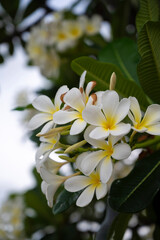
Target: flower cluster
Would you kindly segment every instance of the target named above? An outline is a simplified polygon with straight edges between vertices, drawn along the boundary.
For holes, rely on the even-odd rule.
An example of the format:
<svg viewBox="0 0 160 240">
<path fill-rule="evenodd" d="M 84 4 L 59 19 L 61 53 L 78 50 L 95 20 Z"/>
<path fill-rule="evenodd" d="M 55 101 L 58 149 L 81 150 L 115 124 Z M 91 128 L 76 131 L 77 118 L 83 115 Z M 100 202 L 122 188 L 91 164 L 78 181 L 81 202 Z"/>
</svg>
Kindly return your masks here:
<svg viewBox="0 0 160 240">
<path fill-rule="evenodd" d="M 102 20 L 99 15 L 93 15 L 90 19 L 86 16 L 80 16 L 73 20 L 64 18 L 63 13 L 57 13 L 59 12 L 53 14 L 51 21 L 45 21 L 45 20 L 38 25 L 32 28 L 29 40 L 27 46 L 27 51 L 31 60 L 32 60 L 33 64 L 37 65 L 40 67 L 42 74 L 48 77 L 53 77 L 57 78 L 59 74 L 59 70 L 61 62 L 60 52 L 61 53 L 65 51 L 76 46 L 80 38 L 87 36 L 91 36 L 99 33 L 101 25 Z"/>
<path fill-rule="evenodd" d="M 24 219 L 24 203 L 22 198 L 20 197 L 15 197 L 17 198 L 7 200 L 7 201 L 3 203 L 0 209 L 0 239 L 6 240 L 10 239 L 17 240 L 24 239 L 24 223 L 23 225 Z"/>
<path fill-rule="evenodd" d="M 58 90 L 53 103 L 48 97 L 43 95 L 38 97 L 33 101 L 33 106 L 41 112 L 36 115 L 30 120 L 29 125 L 30 129 L 35 129 L 44 124 L 43 128 L 38 135 L 42 143 L 39 148 L 36 155 L 36 164 L 37 170 L 40 174 L 43 180 L 42 185 L 42 190 L 48 201 L 49 206 L 52 207 L 53 203 L 54 195 L 59 186 L 64 183 L 64 186 L 67 191 L 74 192 L 82 191 L 77 200 L 76 205 L 82 207 L 88 205 L 92 200 L 95 193 L 97 199 L 103 198 L 107 193 L 107 184 L 111 177 L 114 169 L 114 165 L 119 160 L 123 160 L 129 157 L 131 153 L 131 148 L 130 143 L 136 132 L 145 132 L 154 135 L 160 135 L 160 105 L 154 104 L 149 106 L 143 118 L 138 101 L 135 97 L 123 98 L 120 100 L 118 93 L 113 89 L 115 84 L 116 76 L 114 72 L 111 76 L 110 83 L 110 89 L 105 91 L 93 92 L 96 82 L 92 81 L 87 84 L 86 88 L 84 88 L 85 80 L 87 72 L 84 71 L 80 79 L 79 88 L 73 88 L 69 90 L 67 86 L 63 86 Z M 75 135 L 83 133 L 83 140 L 73 145 L 63 145 L 60 141 L 63 134 Z M 70 163 L 74 163 L 74 174 L 67 176 L 60 176 L 59 171 L 62 166 Z M 60 157 L 66 161 L 61 162 L 57 162 L 50 158 L 50 153 L 61 147 L 63 153 L 68 154 Z"/>
</svg>

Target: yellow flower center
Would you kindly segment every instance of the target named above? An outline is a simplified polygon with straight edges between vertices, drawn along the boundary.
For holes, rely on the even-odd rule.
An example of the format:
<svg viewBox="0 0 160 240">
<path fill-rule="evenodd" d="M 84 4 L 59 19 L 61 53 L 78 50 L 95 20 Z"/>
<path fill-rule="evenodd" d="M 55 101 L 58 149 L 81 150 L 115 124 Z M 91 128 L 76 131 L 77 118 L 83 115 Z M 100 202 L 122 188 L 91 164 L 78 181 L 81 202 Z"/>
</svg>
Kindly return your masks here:
<svg viewBox="0 0 160 240">
<path fill-rule="evenodd" d="M 63 40 L 67 39 L 67 35 L 65 33 L 61 32 L 58 34 L 58 38 L 59 40 Z"/>
<path fill-rule="evenodd" d="M 94 26 L 90 24 L 89 23 L 86 27 L 86 30 L 89 32 L 93 32 L 94 30 Z"/>
<path fill-rule="evenodd" d="M 90 174 L 90 184 L 94 185 L 92 186 L 94 187 L 98 187 L 101 183 L 99 174 L 96 172 L 94 172 Z"/>
<path fill-rule="evenodd" d="M 107 156 L 110 157 L 113 153 L 114 150 L 111 144 L 107 145 L 106 146 L 105 151 Z"/>
<path fill-rule="evenodd" d="M 70 32 L 71 34 L 72 35 L 75 37 L 79 36 L 80 32 L 78 28 L 73 28 L 73 30 L 72 28 Z"/>
</svg>

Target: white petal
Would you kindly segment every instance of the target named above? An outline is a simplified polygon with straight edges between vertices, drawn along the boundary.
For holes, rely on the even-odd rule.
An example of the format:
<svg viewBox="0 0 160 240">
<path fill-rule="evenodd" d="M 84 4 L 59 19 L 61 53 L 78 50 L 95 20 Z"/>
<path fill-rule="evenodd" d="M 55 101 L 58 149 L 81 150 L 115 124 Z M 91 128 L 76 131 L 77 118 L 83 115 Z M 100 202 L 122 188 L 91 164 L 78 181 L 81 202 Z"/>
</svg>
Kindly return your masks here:
<svg viewBox="0 0 160 240">
<path fill-rule="evenodd" d="M 146 132 L 153 135 L 160 135 L 160 123 L 153 125 L 148 127 L 148 130 Z"/>
<path fill-rule="evenodd" d="M 45 194 L 46 194 L 48 184 L 44 181 L 42 181 L 41 185 L 41 189 L 44 195 Z"/>
<path fill-rule="evenodd" d="M 36 155 L 36 161 L 38 159 L 47 152 L 51 150 L 52 150 L 53 146 L 53 144 L 43 143 L 42 142 L 37 150 Z"/>
<path fill-rule="evenodd" d="M 105 117 L 102 112 L 100 108 L 96 106 L 88 106 L 83 110 L 82 115 L 83 119 L 90 124 L 96 126 L 100 126 L 104 125 L 106 121 Z"/>
<path fill-rule="evenodd" d="M 53 200 L 55 193 L 57 190 L 59 186 L 57 185 L 58 186 L 52 185 L 48 185 L 47 187 L 46 194 L 46 198 L 48 201 L 48 205 L 49 207 L 53 207 Z"/>
<path fill-rule="evenodd" d="M 77 121 L 76 119 L 72 125 L 71 129 L 70 130 L 70 135 L 75 135 L 81 133 L 85 128 L 87 124 L 83 119 L 77 119 Z"/>
<path fill-rule="evenodd" d="M 87 71 L 84 71 L 81 76 L 80 78 L 79 87 L 79 88 L 83 88 L 84 86 L 85 78 Z"/>
<path fill-rule="evenodd" d="M 85 92 L 88 97 L 90 93 L 94 87 L 96 83 L 92 81 L 87 84 Z"/>
<path fill-rule="evenodd" d="M 81 168 L 82 172 L 86 175 L 90 175 L 96 167 L 98 164 L 106 155 L 105 151 L 100 151 L 102 150 L 94 152 L 93 152 L 89 154 L 85 157 L 81 163 Z"/>
<path fill-rule="evenodd" d="M 53 116 L 53 121 L 58 124 L 65 124 L 70 122 L 80 117 L 78 112 L 76 111 L 66 111 L 60 110 L 56 112 Z"/>
<path fill-rule="evenodd" d="M 112 155 L 112 157 L 116 159 L 117 160 L 121 160 L 129 157 L 131 153 L 131 149 L 129 145 L 125 143 L 120 143 L 114 146 L 114 151 Z"/>
<path fill-rule="evenodd" d="M 32 117 L 28 124 L 28 128 L 31 130 L 33 130 L 39 127 L 46 122 L 50 121 L 51 119 L 52 121 L 52 116 L 51 114 L 43 113 L 39 113 Z"/>
<path fill-rule="evenodd" d="M 125 135 L 130 131 L 131 127 L 131 125 L 130 124 L 120 123 L 116 125 L 113 130 L 110 130 L 110 134 L 112 134 L 114 136 Z"/>
<path fill-rule="evenodd" d="M 92 201 L 94 194 L 95 189 L 92 185 L 88 187 L 81 193 L 81 194 L 77 200 L 76 203 L 77 206 L 82 207 L 86 206 L 87 205 Z"/>
<path fill-rule="evenodd" d="M 156 104 L 151 104 L 153 105 L 150 105 L 147 109 L 143 119 L 142 122 L 145 128 L 148 125 L 154 124 L 159 122 L 157 121 L 160 121 L 160 105 Z"/>
<path fill-rule="evenodd" d="M 125 135 L 113 136 L 114 135 L 109 135 L 108 140 L 110 143 L 111 141 L 112 146 L 116 144 L 120 139 L 123 139 L 121 138 Z"/>
<path fill-rule="evenodd" d="M 64 102 L 68 105 L 74 109 L 75 109 L 80 112 L 82 112 L 85 106 L 85 104 L 84 104 L 82 95 L 79 89 L 75 88 L 72 88 L 71 90 L 67 92 L 67 93 L 64 97 Z"/>
<path fill-rule="evenodd" d="M 43 134 L 47 132 L 53 127 L 55 127 L 55 125 L 53 121 L 49 121 L 49 122 L 45 124 L 43 128 L 42 128 L 40 133 Z"/>
<path fill-rule="evenodd" d="M 139 104 L 136 98 L 134 97 L 130 97 L 130 109 L 132 112 L 134 116 L 134 120 L 135 122 L 139 123 L 141 120 L 142 116 Z M 133 122 L 133 119 L 131 119 L 132 120 Z"/>
<path fill-rule="evenodd" d="M 51 100 L 48 96 L 42 95 L 39 96 L 35 99 L 34 100 L 32 104 L 34 107 L 35 108 L 40 111 L 43 112 L 50 113 L 52 114 L 55 110 L 54 106 Z"/>
<path fill-rule="evenodd" d="M 130 105 L 130 100 L 126 98 L 125 98 L 121 100 L 117 108 L 116 112 L 114 116 L 115 120 L 115 124 L 116 124 L 123 120 L 127 115 L 129 111 Z"/>
<path fill-rule="evenodd" d="M 49 170 L 44 167 L 41 167 L 40 170 L 40 174 L 43 180 L 49 184 L 59 185 L 59 184 L 63 183 L 63 182 L 65 179 L 65 177 L 57 175 L 54 175 L 56 174 L 50 172 Z"/>
<path fill-rule="evenodd" d="M 62 102 L 60 98 L 61 98 L 61 95 L 69 91 L 69 88 L 65 85 L 61 87 L 60 87 L 57 92 L 55 96 L 54 102 L 56 109 L 60 109 L 61 104 Z"/>
<path fill-rule="evenodd" d="M 101 140 L 107 138 L 109 135 L 110 131 L 107 131 L 109 130 L 102 127 L 96 127 L 90 134 L 89 136 L 94 139 Z"/>
<path fill-rule="evenodd" d="M 75 164 L 77 169 L 79 169 L 81 172 L 81 163 L 86 156 L 87 158 L 87 155 L 91 152 L 85 152 L 81 154 L 77 157 Z"/>
<path fill-rule="evenodd" d="M 117 93 L 117 92 L 109 90 L 107 90 L 102 96 L 102 103 L 104 112 L 106 116 L 106 119 L 108 115 L 110 119 L 111 118 L 115 112 L 119 103 L 119 97 Z"/>
<path fill-rule="evenodd" d="M 99 185 L 96 189 L 96 194 L 97 200 L 101 199 L 102 198 L 107 194 L 107 184 L 103 183 Z"/>
<path fill-rule="evenodd" d="M 100 162 L 100 167 L 99 165 L 100 173 L 100 178 L 103 183 L 106 183 L 110 178 L 112 174 L 113 168 L 111 159 L 106 157 L 103 161 Z"/>
<path fill-rule="evenodd" d="M 65 189 L 68 191 L 72 192 L 76 192 L 80 190 L 81 190 L 90 184 L 90 179 L 88 177 L 84 176 L 76 176 L 72 177 L 66 180 L 64 184 Z"/>
<path fill-rule="evenodd" d="M 106 145 L 106 144 L 105 140 L 98 140 L 94 139 L 89 136 L 90 134 L 95 128 L 94 126 L 89 126 L 84 133 L 84 139 L 90 144 L 95 147 L 105 149 Z"/>
</svg>

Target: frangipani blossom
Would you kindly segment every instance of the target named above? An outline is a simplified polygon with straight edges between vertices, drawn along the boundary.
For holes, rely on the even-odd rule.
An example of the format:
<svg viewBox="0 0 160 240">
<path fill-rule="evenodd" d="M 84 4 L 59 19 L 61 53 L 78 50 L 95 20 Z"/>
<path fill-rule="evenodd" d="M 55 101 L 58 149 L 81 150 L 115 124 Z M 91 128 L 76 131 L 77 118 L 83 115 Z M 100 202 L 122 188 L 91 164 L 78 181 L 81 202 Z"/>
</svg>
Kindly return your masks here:
<svg viewBox="0 0 160 240">
<path fill-rule="evenodd" d="M 44 95 L 39 96 L 34 100 L 32 104 L 34 107 L 36 109 L 41 112 L 38 115 L 37 113 L 34 117 L 33 116 L 29 122 L 29 127 L 32 131 L 33 130 L 39 127 L 43 124 L 47 122 L 48 129 L 52 127 L 54 123 L 53 118 L 53 114 L 55 114 L 55 112 L 59 111 L 61 106 L 62 101 L 61 100 L 61 95 L 65 93 L 69 90 L 67 86 L 65 85 L 61 87 L 60 87 L 55 96 L 54 105 L 52 102 L 49 97 L 48 97 Z"/>
<path fill-rule="evenodd" d="M 41 187 L 42 188 L 42 192 L 46 195 L 46 199 L 48 200 L 48 204 L 51 208 L 53 205 L 53 201 L 54 195 L 58 188 L 66 179 L 66 177 L 58 175 L 55 174 L 51 172 L 45 167 L 41 167 L 40 170 L 40 174 L 43 180 Z"/>
<path fill-rule="evenodd" d="M 97 140 L 90 138 L 90 134 L 93 130 L 94 128 L 93 126 L 89 126 L 86 130 L 84 136 L 85 140 L 93 146 L 102 149 L 92 152 L 87 152 L 82 154 L 77 157 L 76 163 L 77 167 L 86 175 L 90 175 L 99 164 L 99 166 L 100 178 L 103 183 L 106 183 L 110 178 L 111 177 L 113 168 L 112 163 L 112 158 L 116 159 L 117 160 L 121 160 L 126 158 L 129 157 L 130 153 L 131 153 L 131 149 L 129 145 L 125 143 L 116 143 L 123 137 L 121 136 L 116 137 L 111 135 L 108 137 L 108 141 L 102 140 Z"/>
<path fill-rule="evenodd" d="M 103 139 L 107 138 L 110 134 L 114 136 L 124 135 L 128 133 L 129 132 L 131 127 L 130 124 L 121 123 L 121 122 L 127 115 L 129 111 L 130 105 L 130 100 L 126 98 L 123 98 L 119 103 L 119 97 L 117 93 L 112 90 L 108 90 L 103 93 L 102 98 L 102 111 L 99 107 L 91 105 L 92 106 L 87 106 L 84 110 L 82 114 L 84 120 L 88 123 L 97 127 L 90 133 L 90 137 L 96 139 Z"/>
<path fill-rule="evenodd" d="M 55 123 L 60 124 L 65 124 L 75 120 L 71 127 L 70 131 L 70 135 L 75 135 L 81 133 L 85 128 L 87 124 L 84 120 L 82 116 L 82 113 L 86 106 L 88 106 L 96 102 L 97 100 L 97 96 L 98 95 L 94 94 L 89 97 L 89 95 L 95 85 L 95 82 L 90 82 L 88 83 L 85 91 L 84 92 L 83 87 L 85 79 L 86 71 L 84 71 L 80 79 L 79 89 L 77 88 L 73 88 L 65 94 L 63 99 L 66 105 L 69 106 L 69 110 L 61 110 L 55 113 L 53 119 Z"/>
<path fill-rule="evenodd" d="M 65 181 L 69 178 L 79 174 L 79 172 L 69 176 L 63 176 L 57 175 L 45 166 L 42 166 L 40 169 L 40 174 L 43 180 L 41 187 L 42 191 L 46 196 L 47 201 L 48 199 L 48 204 L 51 208 L 53 206 L 53 202 L 54 196 L 56 192 L 60 185 L 64 183 L 64 181 Z"/>
<path fill-rule="evenodd" d="M 133 123 L 133 129 L 138 132 L 146 132 L 153 135 L 160 135 L 160 105 L 156 104 L 153 104 L 148 107 L 144 115 L 143 119 L 142 120 L 142 115 L 139 104 L 136 98 L 134 97 L 130 97 L 131 106 L 130 107 L 130 111 L 128 115 L 131 120 Z"/>
<path fill-rule="evenodd" d="M 52 138 L 41 137 L 40 139 L 42 143 L 40 145 L 36 153 L 36 164 L 40 165 L 39 164 L 39 161 L 43 159 L 41 157 L 45 155 L 47 153 L 49 154 L 56 146 L 57 142 L 58 143 L 60 136 L 59 134 L 55 134 L 57 135 L 50 137 Z"/>
<path fill-rule="evenodd" d="M 85 190 L 81 193 L 76 202 L 76 205 L 80 207 L 83 207 L 87 205 L 92 201 L 95 192 L 96 194 L 96 196 L 97 200 L 98 200 L 104 197 L 107 193 L 107 185 L 106 183 L 102 183 L 100 179 L 100 175 L 98 169 L 97 170 L 97 171 L 92 172 L 89 176 L 85 176 L 79 175 L 81 176 L 75 176 L 70 178 L 65 181 L 64 186 L 67 191 L 72 192 L 76 192 L 81 190 L 85 188 Z"/>
<path fill-rule="evenodd" d="M 79 17 L 78 20 L 81 24 L 83 24 L 85 29 L 85 33 L 88 35 L 94 35 L 100 32 L 100 30 L 102 22 L 102 18 L 98 15 L 95 14 L 95 16 L 94 14 L 90 20 L 88 17 L 84 16 Z"/>
</svg>

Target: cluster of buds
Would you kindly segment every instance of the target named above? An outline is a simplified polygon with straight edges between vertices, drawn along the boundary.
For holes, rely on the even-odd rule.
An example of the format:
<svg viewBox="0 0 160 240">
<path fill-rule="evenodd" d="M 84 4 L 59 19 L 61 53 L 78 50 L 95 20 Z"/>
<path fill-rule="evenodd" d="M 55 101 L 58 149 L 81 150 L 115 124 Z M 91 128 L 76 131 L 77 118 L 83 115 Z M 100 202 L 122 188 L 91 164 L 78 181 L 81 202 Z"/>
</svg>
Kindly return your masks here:
<svg viewBox="0 0 160 240">
<path fill-rule="evenodd" d="M 57 78 L 59 74 L 59 70 L 61 62 L 60 52 L 61 53 L 65 51 L 76 46 L 80 38 L 87 36 L 91 36 L 99 33 L 101 25 L 102 20 L 99 15 L 93 15 L 90 19 L 86 16 L 80 16 L 73 20 L 64 18 L 63 13 L 57 13 L 59 12 L 53 14 L 52 19 L 48 21 L 43 20 L 40 24 L 32 28 L 29 40 L 27 44 L 27 51 L 32 62 L 36 65 L 40 67 L 42 74 L 48 77 L 53 77 Z"/>
<path fill-rule="evenodd" d="M 108 182 L 111 178 L 113 172 L 114 166 L 118 160 L 123 160 L 129 157 L 131 153 L 131 142 L 133 137 L 137 132 L 141 133 L 145 132 L 154 135 L 160 135 L 160 105 L 156 104 L 149 105 L 143 117 L 137 98 L 133 97 L 119 99 L 118 93 L 114 90 L 116 79 L 115 73 L 111 74 L 110 85 L 110 89 L 105 91 L 92 92 L 97 82 L 90 81 L 84 90 L 85 79 L 87 72 L 84 71 L 80 79 L 79 88 L 73 88 L 69 90 L 67 86 L 62 86 L 58 91 L 53 102 L 46 96 L 42 95 L 36 98 L 32 104 L 40 113 L 36 115 L 30 120 L 29 125 L 30 129 L 35 129 L 45 124 L 39 134 L 41 144 L 36 155 L 36 167 L 43 180 L 42 185 L 42 190 L 48 201 L 49 207 L 53 206 L 54 195 L 59 186 L 63 183 L 65 189 L 70 192 L 82 191 L 76 202 L 77 206 L 83 207 L 89 204 L 92 200 L 95 193 L 97 199 L 103 198 L 107 193 Z M 60 141 L 63 134 L 73 135 L 83 134 L 83 140 L 73 145 L 63 145 Z M 61 147 L 63 153 L 69 154 L 61 157 L 66 160 L 63 162 L 57 162 L 50 158 L 50 153 Z M 67 176 L 61 176 L 58 171 L 63 165 L 72 163 L 74 167 L 74 174 Z"/>
</svg>

